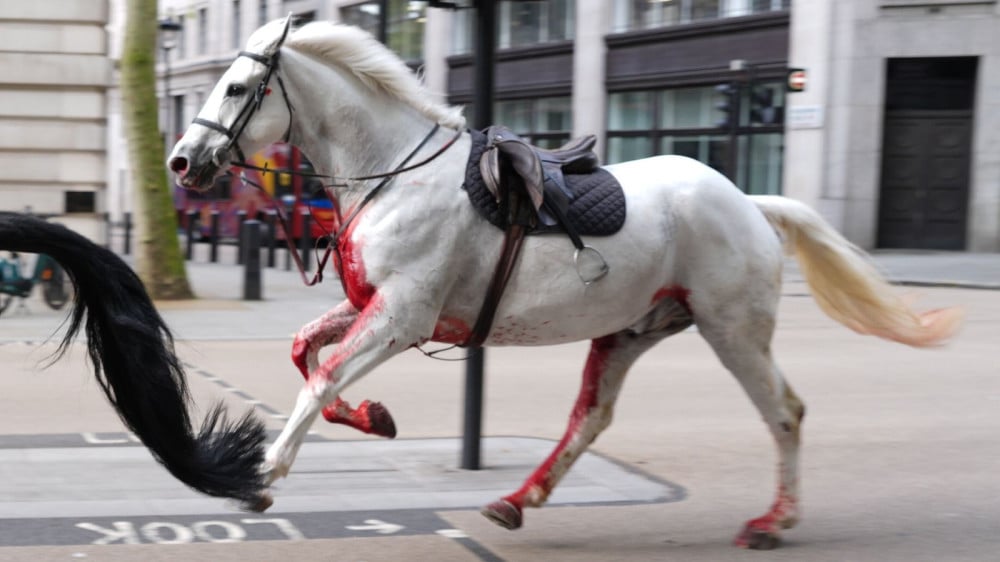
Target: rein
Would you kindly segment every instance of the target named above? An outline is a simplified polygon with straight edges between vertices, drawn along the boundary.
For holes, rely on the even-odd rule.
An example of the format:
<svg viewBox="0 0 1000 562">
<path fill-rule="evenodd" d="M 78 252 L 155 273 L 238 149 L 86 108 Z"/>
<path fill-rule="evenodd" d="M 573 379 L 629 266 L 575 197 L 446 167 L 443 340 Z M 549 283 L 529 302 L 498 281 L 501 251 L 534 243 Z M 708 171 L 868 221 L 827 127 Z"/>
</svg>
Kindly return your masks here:
<svg viewBox="0 0 1000 562">
<path fill-rule="evenodd" d="M 326 250 L 317 263 L 317 270 L 310 280 L 307 274 L 304 263 L 288 233 L 292 233 L 287 220 L 279 205 L 275 205 L 276 215 L 283 229 L 286 233 L 285 242 L 305 285 L 312 286 L 322 281 L 323 271 L 331 253 L 336 251 L 338 260 L 341 261 L 339 242 L 342 235 L 361 212 L 393 178 L 402 173 L 417 169 L 428 164 L 446 152 L 460 137 L 463 131 L 461 129 L 436 151 L 426 158 L 412 165 L 406 166 L 426 145 L 442 126 L 437 123 L 421 141 L 400 163 L 393 171 L 363 176 L 343 178 L 314 173 L 294 171 L 280 171 L 295 176 L 330 179 L 336 182 L 324 186 L 324 192 L 335 206 L 337 201 L 331 194 L 329 188 L 347 186 L 346 181 L 362 181 L 372 179 L 382 179 L 379 183 L 369 191 L 348 217 L 342 221 L 336 233 L 325 235 L 328 240 Z M 243 168 L 268 173 L 279 173 L 279 171 L 242 162 L 232 163 Z M 243 176 L 242 181 L 258 189 L 270 198 L 262 186 Z"/>
</svg>

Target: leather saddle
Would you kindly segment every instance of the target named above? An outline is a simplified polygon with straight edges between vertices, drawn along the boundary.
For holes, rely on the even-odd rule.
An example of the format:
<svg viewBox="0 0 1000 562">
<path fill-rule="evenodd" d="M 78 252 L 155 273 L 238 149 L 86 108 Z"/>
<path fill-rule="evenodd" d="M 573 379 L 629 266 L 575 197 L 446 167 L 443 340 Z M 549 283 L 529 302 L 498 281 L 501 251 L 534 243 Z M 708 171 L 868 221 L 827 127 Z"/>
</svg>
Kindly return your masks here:
<svg viewBox="0 0 1000 562">
<path fill-rule="evenodd" d="M 483 133 L 472 133 L 474 139 L 467 176 L 475 167 L 488 191 L 487 199 L 491 198 L 496 211 L 493 223 L 504 229 L 504 242 L 479 315 L 467 341 L 462 345 L 466 347 L 480 347 L 488 337 L 498 305 L 515 266 L 526 234 L 554 225 L 569 236 L 577 250 L 574 262 L 585 249 L 597 254 L 603 267 L 587 279 L 580 275 L 585 284 L 595 281 L 607 273 L 607 264 L 596 250 L 585 245 L 573 224 L 567 217 L 573 195 L 567 184 L 567 176 L 599 176 L 599 160 L 593 149 L 597 137 L 590 135 L 578 138 L 555 150 L 548 150 L 533 146 L 503 126 L 492 126 Z M 467 178 L 465 187 L 474 201 L 472 183 Z M 477 136 L 485 138 L 485 145 L 478 145 Z"/>
<path fill-rule="evenodd" d="M 588 135 L 575 139 L 556 149 L 551 150 L 533 146 L 504 126 L 492 126 L 486 130 L 487 147 L 479 162 L 480 170 L 484 183 L 498 204 L 512 196 L 512 174 L 520 180 L 518 186 L 530 202 L 535 214 L 534 218 L 515 212 L 520 221 L 529 220 L 525 226 L 535 227 L 540 221 L 552 225 L 552 220 L 546 220 L 547 209 L 565 229 L 566 223 L 564 217 L 569 204 L 570 193 L 566 186 L 565 174 L 589 174 L 599 169 L 599 160 L 593 149 L 596 143 L 596 135 Z"/>
</svg>

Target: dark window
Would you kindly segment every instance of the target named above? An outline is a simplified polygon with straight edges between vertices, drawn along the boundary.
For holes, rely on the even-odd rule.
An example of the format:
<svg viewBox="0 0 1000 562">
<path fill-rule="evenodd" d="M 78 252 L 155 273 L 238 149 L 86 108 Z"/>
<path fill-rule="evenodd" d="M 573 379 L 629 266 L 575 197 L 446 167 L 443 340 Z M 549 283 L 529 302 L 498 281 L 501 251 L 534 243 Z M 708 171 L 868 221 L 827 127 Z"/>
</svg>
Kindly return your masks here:
<svg viewBox="0 0 1000 562">
<path fill-rule="evenodd" d="M 95 193 L 92 191 L 67 191 L 65 194 L 65 213 L 91 213 L 95 212 Z"/>
<path fill-rule="evenodd" d="M 976 57 L 944 57 L 940 58 L 902 58 L 888 60 L 886 103 L 886 110 L 972 110 L 974 102 L 974 90 L 977 62 Z"/>
</svg>

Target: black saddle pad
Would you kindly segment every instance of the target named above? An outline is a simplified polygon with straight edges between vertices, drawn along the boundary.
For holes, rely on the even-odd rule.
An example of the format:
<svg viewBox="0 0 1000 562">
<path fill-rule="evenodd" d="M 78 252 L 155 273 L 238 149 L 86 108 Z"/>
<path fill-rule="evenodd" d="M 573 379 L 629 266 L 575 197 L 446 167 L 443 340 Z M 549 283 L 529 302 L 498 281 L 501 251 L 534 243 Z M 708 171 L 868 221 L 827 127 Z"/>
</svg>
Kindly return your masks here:
<svg viewBox="0 0 1000 562">
<path fill-rule="evenodd" d="M 610 173 L 603 169 L 599 169 L 591 174 L 564 174 L 569 204 L 566 214 L 567 223 L 580 235 L 597 236 L 606 236 L 614 234 L 620 230 L 626 218 L 626 206 L 624 194 L 620 184 Z M 508 228 L 507 217 L 483 181 L 479 165 L 480 160 L 487 147 L 487 136 L 480 131 L 470 130 L 472 145 L 463 186 L 474 208 L 492 224 L 502 229 Z M 562 233 L 566 231 L 543 208 L 538 226 L 528 234 Z"/>
</svg>

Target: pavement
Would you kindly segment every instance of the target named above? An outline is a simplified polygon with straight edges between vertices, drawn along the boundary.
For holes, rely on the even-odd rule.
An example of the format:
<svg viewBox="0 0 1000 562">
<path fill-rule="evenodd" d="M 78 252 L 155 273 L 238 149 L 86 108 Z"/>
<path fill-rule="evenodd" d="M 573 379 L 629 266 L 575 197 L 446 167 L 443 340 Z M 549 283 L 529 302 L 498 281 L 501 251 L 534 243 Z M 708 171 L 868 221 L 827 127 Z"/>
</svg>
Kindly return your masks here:
<svg viewBox="0 0 1000 562">
<path fill-rule="evenodd" d="M 44 380 L 71 380 L 66 387 L 15 375 L 34 372 L 63 316 L 34 297 L 0 317 L 0 358 L 19 382 L 0 391 L 4 428 L 0 444 L 0 560 L 41 559 L 271 560 L 286 557 L 311 560 L 655 560 L 668 558 L 703 561 L 751 559 L 727 545 L 740 522 L 770 501 L 771 466 L 751 452 L 768 451 L 768 437 L 742 395 L 698 338 L 683 334 L 639 362 L 619 406 L 621 418 L 571 471 L 546 510 L 529 512 L 525 529 L 514 534 L 492 527 L 476 513 L 477 507 L 511 491 L 551 449 L 565 425 L 587 343 L 532 349 L 490 349 L 487 354 L 487 396 L 483 471 L 457 470 L 462 392 L 462 364 L 431 361 L 410 350 L 351 388 L 350 397 L 383 400 L 390 406 L 402 432 L 396 441 L 374 440 L 340 427 L 317 423 L 290 477 L 279 483 L 274 507 L 262 518 L 232 512 L 224 503 L 195 495 L 170 479 L 126 433 L 101 399 L 80 360 L 59 362 Z M 1000 294 L 979 289 L 1000 289 L 1000 255 L 938 252 L 874 252 L 873 260 L 894 283 L 928 288 L 933 304 L 971 299 L 969 339 L 946 355 L 928 355 L 855 335 L 823 318 L 811 303 L 793 261 L 788 264 L 777 347 L 811 410 L 808 502 L 817 512 L 777 557 L 792 560 L 977 560 L 996 549 L 996 426 L 1000 387 L 981 358 L 992 349 Z M 207 249 L 200 247 L 187 273 L 199 300 L 157 303 L 178 341 L 197 405 L 222 397 L 233 406 L 257 408 L 273 433 L 283 425 L 301 381 L 288 364 L 289 343 L 299 327 L 339 302 L 343 295 L 334 275 L 318 286 L 305 287 L 298 272 L 280 267 L 263 271 L 263 301 L 241 300 L 243 270 L 226 247 L 222 264 L 206 264 Z M 133 550 L 173 541 L 200 544 L 198 552 Z M 219 539 L 273 542 L 250 551 Z M 816 345 L 834 347 L 837 361 L 816 357 Z M 948 381 L 906 373 L 950 371 Z M 686 375 L 667 383 L 655 374 L 665 369 Z M 961 458 L 962 483 L 950 483 Z M 674 397 L 668 410 L 652 396 Z M 913 409 L 895 404 L 901 393 Z"/>
</svg>

